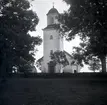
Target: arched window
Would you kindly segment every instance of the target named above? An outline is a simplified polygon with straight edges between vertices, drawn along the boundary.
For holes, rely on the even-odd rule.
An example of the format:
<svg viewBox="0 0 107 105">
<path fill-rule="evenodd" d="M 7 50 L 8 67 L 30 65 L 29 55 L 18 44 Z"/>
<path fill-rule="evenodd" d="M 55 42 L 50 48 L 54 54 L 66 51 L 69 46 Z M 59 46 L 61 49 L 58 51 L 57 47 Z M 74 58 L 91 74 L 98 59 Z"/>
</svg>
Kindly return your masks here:
<svg viewBox="0 0 107 105">
<path fill-rule="evenodd" d="M 54 18 L 52 16 L 51 18 L 51 24 L 55 23 L 54 22 Z"/>
<path fill-rule="evenodd" d="M 50 37 L 51 41 L 53 38 L 52 34 Z"/>
<path fill-rule="evenodd" d="M 53 50 L 50 50 L 50 56 L 52 60 L 53 54 Z"/>
<path fill-rule="evenodd" d="M 58 16 L 55 16 L 55 19 L 58 19 Z"/>
<path fill-rule="evenodd" d="M 50 50 L 50 54 L 53 54 L 53 50 Z"/>
</svg>

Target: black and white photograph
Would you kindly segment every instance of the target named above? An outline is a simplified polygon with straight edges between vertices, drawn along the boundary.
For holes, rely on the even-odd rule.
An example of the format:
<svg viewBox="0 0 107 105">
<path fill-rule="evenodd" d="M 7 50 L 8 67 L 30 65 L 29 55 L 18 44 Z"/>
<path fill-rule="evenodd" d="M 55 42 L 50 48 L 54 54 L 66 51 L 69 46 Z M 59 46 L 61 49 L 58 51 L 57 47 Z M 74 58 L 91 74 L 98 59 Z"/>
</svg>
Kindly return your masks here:
<svg viewBox="0 0 107 105">
<path fill-rule="evenodd" d="M 107 105 L 107 42 L 107 0 L 0 0 L 0 105 Z"/>
</svg>

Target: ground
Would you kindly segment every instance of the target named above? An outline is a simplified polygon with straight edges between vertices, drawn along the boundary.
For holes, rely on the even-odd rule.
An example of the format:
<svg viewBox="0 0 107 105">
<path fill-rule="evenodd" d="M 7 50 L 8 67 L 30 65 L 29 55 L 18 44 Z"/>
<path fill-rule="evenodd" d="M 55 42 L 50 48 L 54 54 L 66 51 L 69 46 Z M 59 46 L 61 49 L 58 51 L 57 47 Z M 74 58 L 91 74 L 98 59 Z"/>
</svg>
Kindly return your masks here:
<svg viewBox="0 0 107 105">
<path fill-rule="evenodd" d="M 2 90 L 0 96 L 0 105 L 106 105 L 107 103 L 107 79 L 92 78 L 85 78 L 87 79 L 80 77 L 73 77 L 68 78 L 49 78 L 45 79 L 41 78 L 10 78 L 6 83 L 2 84 L 0 90 Z M 1 88 L 4 86 L 6 88 Z"/>
</svg>

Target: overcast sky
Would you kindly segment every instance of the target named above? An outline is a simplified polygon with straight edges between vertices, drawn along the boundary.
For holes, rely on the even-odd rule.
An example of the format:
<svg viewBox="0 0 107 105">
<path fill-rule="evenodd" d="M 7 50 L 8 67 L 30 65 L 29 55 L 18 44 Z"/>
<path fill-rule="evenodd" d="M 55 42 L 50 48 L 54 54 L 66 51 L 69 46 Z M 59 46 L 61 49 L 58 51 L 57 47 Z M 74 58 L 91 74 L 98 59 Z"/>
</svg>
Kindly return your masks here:
<svg viewBox="0 0 107 105">
<path fill-rule="evenodd" d="M 46 27 L 47 25 L 47 19 L 46 15 L 48 12 L 53 6 L 53 1 L 54 3 L 54 7 L 60 12 L 58 13 L 62 13 L 70 7 L 64 2 L 62 1 L 64 0 L 35 0 L 31 2 L 33 11 L 35 11 L 37 14 L 39 18 L 39 22 L 36 28 L 36 32 L 29 33 L 32 34 L 30 35 L 36 36 L 38 35 L 42 37 L 43 39 L 43 33 L 42 29 Z M 65 41 L 64 42 L 64 50 L 71 54 L 72 53 L 72 49 L 74 46 L 78 46 L 80 42 L 80 41 L 79 37 L 76 37 L 75 40 L 69 41 L 71 42 Z M 36 54 L 36 59 L 38 59 L 43 56 L 43 42 L 42 45 L 38 47 L 36 48 L 38 48 L 38 52 Z M 86 70 L 85 71 L 87 70 L 87 66 L 85 66 L 82 70 L 82 71 Z"/>
</svg>

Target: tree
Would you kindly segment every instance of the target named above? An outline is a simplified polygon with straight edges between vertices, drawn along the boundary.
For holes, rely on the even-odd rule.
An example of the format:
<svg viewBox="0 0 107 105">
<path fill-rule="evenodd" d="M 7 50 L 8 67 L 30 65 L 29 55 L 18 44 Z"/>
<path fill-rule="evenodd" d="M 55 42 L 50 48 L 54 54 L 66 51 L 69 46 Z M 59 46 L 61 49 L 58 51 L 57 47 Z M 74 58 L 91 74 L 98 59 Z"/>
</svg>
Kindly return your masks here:
<svg viewBox="0 0 107 105">
<path fill-rule="evenodd" d="M 20 71 L 21 69 L 21 67 L 30 63 L 30 64 L 34 62 L 34 51 L 35 45 L 40 45 L 42 40 L 41 39 L 38 35 L 38 37 L 34 37 L 30 36 L 29 31 L 35 31 L 35 27 L 38 23 L 39 20 L 37 14 L 33 12 L 30 8 L 30 3 L 26 0 L 1 0 L 0 3 L 0 68 L 2 69 L 0 69 L 3 74 L 4 71 L 4 75 L 7 72 L 11 72 L 13 66 L 19 68 Z"/>
<path fill-rule="evenodd" d="M 50 54 L 51 60 L 52 60 L 54 65 L 59 64 L 63 65 L 63 67 L 69 64 L 69 63 L 64 52 L 62 51 L 54 51 L 56 52 L 51 52 Z"/>
<path fill-rule="evenodd" d="M 70 5 L 69 10 L 62 14 L 59 19 L 61 23 L 61 31 L 63 32 L 67 32 L 67 39 L 70 40 L 76 36 L 74 35 L 79 35 L 81 39 L 83 42 L 84 44 L 84 40 L 87 41 L 85 48 L 85 56 L 90 57 L 90 56 L 94 56 L 98 57 L 101 61 L 102 67 L 102 72 L 106 72 L 106 65 L 107 47 L 107 14 L 106 16 L 107 10 L 107 1 L 105 0 L 63 0 Z"/>
<path fill-rule="evenodd" d="M 74 59 L 76 59 L 78 64 L 81 64 L 79 65 L 83 66 L 83 62 L 88 65 L 89 65 L 89 69 L 94 71 L 94 73 L 97 69 L 98 70 L 100 71 L 101 67 L 101 63 L 99 58 L 94 56 L 92 55 L 94 54 L 89 53 L 88 54 L 86 50 L 85 52 L 85 48 L 84 48 L 86 44 L 82 43 L 81 42 L 79 47 L 74 47 L 74 52 L 72 54 Z M 84 46 L 84 47 L 83 48 L 83 46 Z"/>
<path fill-rule="evenodd" d="M 101 66 L 100 61 L 98 58 L 95 58 L 93 57 L 89 64 L 89 69 L 94 71 L 94 73 L 97 69 L 98 70 L 100 71 Z"/>
</svg>

